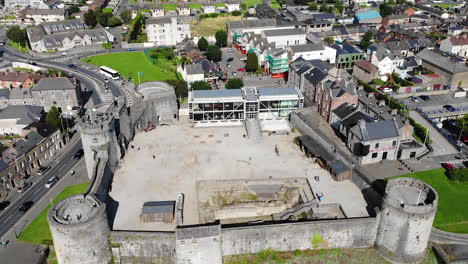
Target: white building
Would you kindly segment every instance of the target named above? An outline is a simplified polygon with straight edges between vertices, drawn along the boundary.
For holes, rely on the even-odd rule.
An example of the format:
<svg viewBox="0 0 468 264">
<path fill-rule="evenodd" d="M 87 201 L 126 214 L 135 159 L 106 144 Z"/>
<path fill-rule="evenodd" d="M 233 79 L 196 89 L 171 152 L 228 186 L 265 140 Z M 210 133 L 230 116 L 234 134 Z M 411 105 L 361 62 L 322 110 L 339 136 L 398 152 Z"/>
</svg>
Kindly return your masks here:
<svg viewBox="0 0 468 264">
<path fill-rule="evenodd" d="M 180 16 L 190 16 L 190 14 L 191 10 L 189 6 L 185 4 L 180 4 L 182 5 L 178 5 L 177 9 L 175 10 L 177 10 L 177 14 Z"/>
<path fill-rule="evenodd" d="M 163 8 L 161 7 L 157 7 L 151 10 L 151 16 L 154 17 L 163 17 L 165 14 L 165 12 Z"/>
<path fill-rule="evenodd" d="M 231 13 L 232 12 L 236 11 L 240 11 L 240 2 L 235 0 L 228 0 L 225 5 L 227 12 Z"/>
<path fill-rule="evenodd" d="M 288 50 L 290 61 L 293 61 L 300 57 L 304 58 L 306 60 L 314 60 L 327 61 L 332 64 L 336 63 L 335 62 L 336 56 L 336 50 L 330 47 L 324 45 L 318 44 L 307 44 L 303 45 L 289 46 Z"/>
<path fill-rule="evenodd" d="M 4 6 L 9 8 L 20 7 L 25 7 L 42 8 L 49 8 L 49 6 L 45 3 L 48 1 L 40 0 L 5 0 L 4 5 Z"/>
<path fill-rule="evenodd" d="M 466 58 L 468 57 L 468 37 L 464 36 L 457 37 L 453 36 L 445 39 L 441 41 L 440 48 L 441 51 L 450 53 Z"/>
<path fill-rule="evenodd" d="M 31 21 L 35 23 L 35 24 L 39 24 L 43 22 L 52 22 L 61 21 L 65 20 L 66 12 L 63 8 L 41 9 L 33 8 L 35 9 L 29 8 L 27 8 L 19 12 L 20 17 L 25 21 Z"/>
<path fill-rule="evenodd" d="M 148 18 L 146 21 L 146 30 L 148 38 L 148 41 L 153 42 L 158 46 L 174 46 L 178 43 L 182 42 L 186 38 L 191 38 L 190 24 L 186 23 L 181 23 L 177 17 L 159 17 L 157 18 Z"/>
<path fill-rule="evenodd" d="M 357 6 L 364 5 L 368 5 L 368 0 L 353 0 L 351 1 L 357 5 Z"/>
<path fill-rule="evenodd" d="M 35 122 L 39 122 L 44 114 L 44 108 L 39 106 L 23 105 L 10 105 L 5 108 L 0 109 L 0 135 L 13 134 L 18 135 L 22 135 L 22 130 L 29 125 Z"/>
<path fill-rule="evenodd" d="M 183 65 L 178 67 L 178 72 L 181 73 L 182 77 L 187 83 L 189 88 L 190 88 L 192 83 L 198 81 L 204 81 L 205 77 L 203 68 L 201 64 L 189 64 L 187 65 Z"/>
<path fill-rule="evenodd" d="M 203 13 L 205 14 L 209 14 L 216 13 L 216 9 L 215 5 L 208 4 L 204 4 L 202 5 Z"/>
<path fill-rule="evenodd" d="M 266 30 L 262 32 L 262 37 L 266 39 L 268 43 L 274 44 L 277 48 L 286 47 L 292 45 L 301 45 L 306 44 L 306 33 L 303 29 L 295 28 L 291 28 L 289 29 L 282 29 L 270 30 Z"/>
</svg>

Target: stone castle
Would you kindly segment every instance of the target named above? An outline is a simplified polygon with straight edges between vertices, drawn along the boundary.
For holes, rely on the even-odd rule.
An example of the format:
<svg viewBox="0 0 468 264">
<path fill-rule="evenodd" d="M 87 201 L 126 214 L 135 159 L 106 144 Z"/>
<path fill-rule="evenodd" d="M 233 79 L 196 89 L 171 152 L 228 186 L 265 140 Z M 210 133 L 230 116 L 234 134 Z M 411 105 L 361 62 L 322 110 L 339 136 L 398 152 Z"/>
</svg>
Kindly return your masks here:
<svg viewBox="0 0 468 264">
<path fill-rule="evenodd" d="M 439 197 L 433 188 L 421 181 L 408 178 L 399 178 L 388 181 L 381 203 L 374 217 L 299 221 L 281 221 L 269 223 L 222 225 L 217 222 L 205 225 L 189 226 L 178 226 L 174 232 L 165 232 L 115 231 L 111 229 L 112 217 L 109 208 L 113 201 L 107 194 L 112 186 L 112 177 L 135 134 L 140 132 L 151 126 L 174 124 L 178 119 L 178 107 L 173 88 L 165 83 L 157 82 L 148 82 L 140 85 L 127 94 L 126 99 L 116 99 L 112 105 L 99 107 L 85 115 L 79 123 L 86 164 L 91 183 L 86 193 L 70 197 L 56 204 L 48 213 L 48 219 L 59 263 L 64 264 L 140 263 L 181 264 L 221 264 L 223 256 L 254 253 L 267 249 L 282 251 L 329 248 L 375 247 L 380 254 L 389 261 L 399 263 L 415 263 L 422 259 L 425 253 Z"/>
</svg>

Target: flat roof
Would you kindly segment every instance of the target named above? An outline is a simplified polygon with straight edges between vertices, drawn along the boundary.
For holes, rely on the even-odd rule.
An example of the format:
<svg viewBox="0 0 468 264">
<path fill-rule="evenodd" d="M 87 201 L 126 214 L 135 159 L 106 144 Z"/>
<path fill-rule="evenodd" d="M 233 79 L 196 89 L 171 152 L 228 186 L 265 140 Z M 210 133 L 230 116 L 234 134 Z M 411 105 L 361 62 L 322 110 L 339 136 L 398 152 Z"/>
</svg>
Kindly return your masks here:
<svg viewBox="0 0 468 264">
<path fill-rule="evenodd" d="M 304 30 L 303 29 L 295 28 L 288 28 L 286 29 L 267 30 L 263 31 L 263 32 L 267 37 L 272 36 L 279 36 L 296 35 L 304 35 L 306 34 Z"/>
<path fill-rule="evenodd" d="M 242 94 L 240 89 L 223 89 L 219 90 L 195 90 L 191 92 L 192 96 L 190 97 L 193 99 L 217 98 L 236 97 L 242 98 Z"/>
<path fill-rule="evenodd" d="M 301 96 L 295 88 L 283 87 L 277 87 L 273 88 L 257 88 L 258 92 L 260 96 L 272 96 L 291 95 L 296 95 L 300 97 L 302 97 Z"/>
</svg>

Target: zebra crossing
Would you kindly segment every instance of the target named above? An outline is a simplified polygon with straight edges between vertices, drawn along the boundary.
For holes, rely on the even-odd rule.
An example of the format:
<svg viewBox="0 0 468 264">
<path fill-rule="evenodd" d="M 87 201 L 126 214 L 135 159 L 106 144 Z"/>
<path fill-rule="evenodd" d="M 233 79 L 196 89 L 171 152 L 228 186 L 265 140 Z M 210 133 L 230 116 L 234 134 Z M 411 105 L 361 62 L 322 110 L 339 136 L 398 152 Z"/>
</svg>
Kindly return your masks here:
<svg viewBox="0 0 468 264">
<path fill-rule="evenodd" d="M 461 164 L 466 161 L 468 161 L 468 159 L 458 159 L 460 160 L 456 160 L 444 161 L 440 163 L 446 163 L 455 165 L 457 164 Z"/>
<path fill-rule="evenodd" d="M 53 60 L 53 61 L 60 62 L 64 63 L 67 62 L 74 60 L 74 57 L 62 57 L 54 59 Z"/>
</svg>

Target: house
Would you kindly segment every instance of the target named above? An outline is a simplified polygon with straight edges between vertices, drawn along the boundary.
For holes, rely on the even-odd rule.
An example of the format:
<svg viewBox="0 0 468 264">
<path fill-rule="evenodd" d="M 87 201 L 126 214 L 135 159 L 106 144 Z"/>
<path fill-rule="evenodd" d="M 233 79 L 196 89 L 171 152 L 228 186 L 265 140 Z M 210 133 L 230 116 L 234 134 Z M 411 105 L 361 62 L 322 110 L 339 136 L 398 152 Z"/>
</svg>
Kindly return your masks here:
<svg viewBox="0 0 468 264">
<path fill-rule="evenodd" d="M 405 14 L 401 14 L 399 15 L 392 15 L 382 18 L 382 24 L 385 25 L 404 24 L 409 23 L 409 16 Z"/>
<path fill-rule="evenodd" d="M 355 63 L 353 67 L 353 76 L 357 79 L 366 82 L 370 82 L 374 79 L 379 79 L 379 67 L 366 60 L 362 60 Z"/>
<path fill-rule="evenodd" d="M 457 36 L 463 33 L 464 31 L 464 27 L 462 26 L 452 26 L 454 27 L 449 27 L 448 30 L 447 34 L 450 36 Z"/>
<path fill-rule="evenodd" d="M 66 10 L 62 8 L 45 9 L 29 8 L 25 8 L 18 13 L 19 17 L 22 21 L 30 23 L 39 24 L 43 22 L 50 22 L 61 21 L 65 20 L 66 14 Z"/>
<path fill-rule="evenodd" d="M 300 57 L 301 57 L 307 60 L 314 60 L 327 61 L 332 64 L 335 63 L 336 54 L 336 50 L 330 47 L 316 43 L 312 43 L 314 44 L 295 45 L 287 47 L 289 55 L 289 61 L 293 61 Z"/>
<path fill-rule="evenodd" d="M 0 110 L 0 135 L 22 135 L 23 129 L 33 123 L 40 121 L 44 114 L 44 108 L 39 106 L 23 105 L 10 105 Z"/>
<path fill-rule="evenodd" d="M 227 0 L 225 4 L 226 9 L 228 13 L 230 13 L 236 11 L 240 11 L 240 1 L 238 0 Z"/>
<path fill-rule="evenodd" d="M 205 79 L 205 73 L 202 65 L 200 64 L 186 64 L 188 65 L 179 66 L 178 71 L 182 75 L 183 79 L 187 82 L 189 88 L 190 88 L 192 83 L 198 81 L 204 81 Z"/>
<path fill-rule="evenodd" d="M 373 64 L 377 66 L 379 70 L 379 74 L 382 76 L 385 75 L 390 74 L 395 71 L 395 68 L 403 66 L 404 58 L 400 54 L 396 54 L 379 43 L 375 43 L 368 47 L 368 53 L 370 53 L 370 57 L 369 61 Z"/>
<path fill-rule="evenodd" d="M 400 134 L 395 120 L 390 120 L 367 122 L 364 120 L 359 120 L 358 123 L 349 129 L 347 137 L 347 146 L 358 158 L 359 164 L 369 164 L 379 162 L 383 160 L 396 160 L 400 142 Z"/>
<path fill-rule="evenodd" d="M 29 73 L 30 72 L 11 71 L 7 70 L 7 71 L 0 72 L 0 89 L 5 88 L 11 89 L 16 88 L 28 88 L 32 86 L 38 81 L 42 78 L 44 77 L 44 75 Z"/>
<path fill-rule="evenodd" d="M 375 10 L 369 10 L 371 11 L 366 11 L 358 13 L 355 14 L 355 23 L 364 24 L 379 24 L 382 22 L 382 18 L 379 12 Z"/>
<path fill-rule="evenodd" d="M 360 61 L 364 59 L 364 51 L 360 49 L 359 48 L 348 44 L 342 43 L 338 44 L 334 44 L 330 47 L 336 50 L 336 65 L 338 69 L 351 69 L 354 67 L 354 63 L 358 61 Z"/>
<path fill-rule="evenodd" d="M 189 6 L 186 4 L 181 4 L 177 6 L 176 10 L 178 15 L 181 16 L 190 16 L 191 11 Z"/>
<path fill-rule="evenodd" d="M 463 35 L 463 36 L 456 37 L 458 36 L 453 36 L 449 38 L 447 38 L 441 41 L 440 45 L 440 49 L 441 51 L 446 52 L 463 57 L 464 58 L 468 58 L 468 36 Z"/>
<path fill-rule="evenodd" d="M 38 105 L 43 106 L 46 111 L 48 111 L 53 107 L 60 109 L 64 112 L 70 111 L 77 107 L 81 105 L 81 95 L 80 88 L 75 79 L 63 77 L 59 78 L 44 78 L 39 81 L 31 90 L 31 94 L 34 100 L 34 105 Z"/>
<path fill-rule="evenodd" d="M 443 84 L 448 86 L 450 90 L 455 91 L 459 88 L 464 88 L 468 87 L 468 68 L 463 60 L 456 57 L 447 55 L 447 53 L 440 52 L 432 50 L 426 48 L 421 51 L 414 56 L 421 61 L 422 66 L 445 78 L 445 83 Z"/>
<path fill-rule="evenodd" d="M 146 19 L 146 30 L 148 38 L 148 41 L 155 43 L 156 46 L 174 46 L 178 43 L 182 42 L 186 38 L 191 38 L 190 24 L 183 22 L 177 17 L 157 17 Z"/>
<path fill-rule="evenodd" d="M 152 9 L 151 10 L 151 17 L 163 17 L 165 14 L 164 8 L 161 7 L 161 6 L 157 6 Z"/>
<path fill-rule="evenodd" d="M 454 15 L 445 10 L 438 9 L 433 7 L 427 6 L 423 3 L 416 3 L 414 6 L 418 9 L 425 11 L 433 15 L 434 16 L 444 19 L 447 19 L 453 16 Z"/>
<path fill-rule="evenodd" d="M 100 45 L 109 42 L 113 42 L 115 38 L 111 33 L 101 26 L 99 25 L 92 29 L 88 29 L 88 28 L 81 19 L 73 19 L 71 20 L 67 20 L 55 22 L 46 22 L 36 26 L 26 28 L 27 34 L 30 44 L 31 49 L 37 52 L 58 51 L 65 51 L 76 47 L 83 46 Z"/>
<path fill-rule="evenodd" d="M 336 17 L 334 13 L 320 13 L 316 14 L 313 14 L 312 16 L 314 20 L 323 20 L 328 21 L 334 23 L 336 19 Z"/>
<path fill-rule="evenodd" d="M 265 30 L 260 34 L 266 39 L 268 43 L 274 44 L 277 48 L 286 47 L 292 45 L 301 45 L 306 44 L 306 32 L 302 29 L 294 28 L 289 29 L 266 30 Z"/>
<path fill-rule="evenodd" d="M 352 0 L 353 3 L 357 6 L 361 6 L 368 5 L 368 0 Z"/>
<path fill-rule="evenodd" d="M 4 2 L 4 6 L 8 8 L 25 7 L 39 8 L 44 9 L 49 8 L 49 7 L 46 0 L 5 0 Z"/>
<path fill-rule="evenodd" d="M 216 13 L 216 8 L 214 4 L 204 4 L 202 5 L 203 13 L 205 14 L 209 14 Z"/>
</svg>

